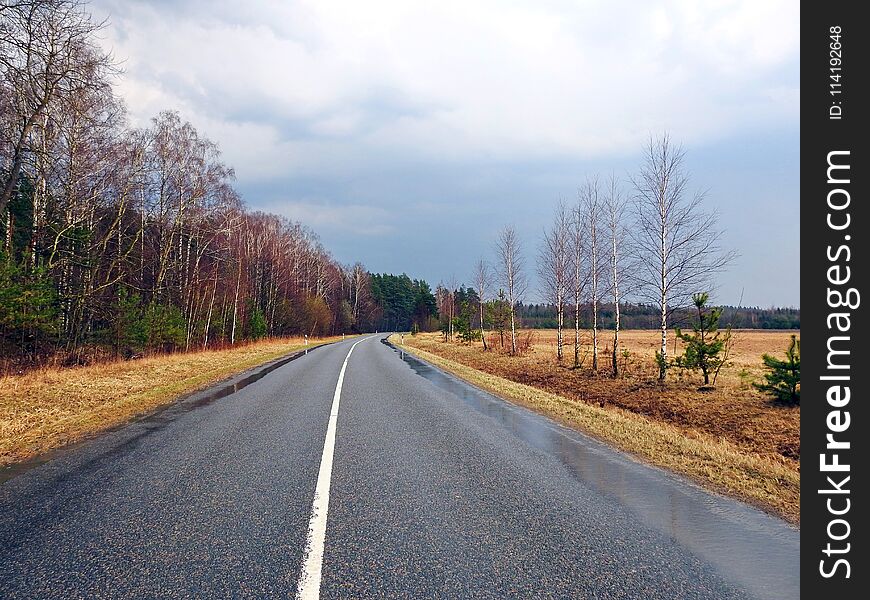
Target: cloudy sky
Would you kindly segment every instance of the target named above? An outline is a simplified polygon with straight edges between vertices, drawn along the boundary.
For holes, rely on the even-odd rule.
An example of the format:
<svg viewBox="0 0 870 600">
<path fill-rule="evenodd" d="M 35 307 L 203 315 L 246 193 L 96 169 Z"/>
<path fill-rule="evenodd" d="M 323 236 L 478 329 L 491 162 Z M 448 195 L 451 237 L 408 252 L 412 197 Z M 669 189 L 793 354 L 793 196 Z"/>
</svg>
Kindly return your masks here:
<svg viewBox="0 0 870 600">
<path fill-rule="evenodd" d="M 799 305 L 799 15 L 797 2 L 676 1 L 650 2 L 487 1 L 467 2 L 348 1 L 94 0 L 93 13 L 110 18 L 103 40 L 126 70 L 117 87 L 128 105 L 133 124 L 144 126 L 159 110 L 174 108 L 216 142 L 237 173 L 237 186 L 251 207 L 286 215 L 313 227 L 340 262 L 362 261 L 372 271 L 403 272 L 429 280 L 470 280 L 473 262 L 489 254 L 499 227 L 516 224 L 531 260 L 558 198 L 572 200 L 587 174 L 612 172 L 625 179 L 638 168 L 643 143 L 651 133 L 667 131 L 685 146 L 693 188 L 707 190 L 707 205 L 718 210 L 728 245 L 742 254 L 720 283 L 719 301 L 752 305 Z"/>
</svg>

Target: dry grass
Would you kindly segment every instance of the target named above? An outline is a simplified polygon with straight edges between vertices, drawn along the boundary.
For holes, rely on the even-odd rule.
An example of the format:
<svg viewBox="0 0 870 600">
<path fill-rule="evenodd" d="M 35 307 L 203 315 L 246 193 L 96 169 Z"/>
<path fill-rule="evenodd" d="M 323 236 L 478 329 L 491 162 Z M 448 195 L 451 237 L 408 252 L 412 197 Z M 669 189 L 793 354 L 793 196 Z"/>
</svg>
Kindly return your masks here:
<svg viewBox="0 0 870 600">
<path fill-rule="evenodd" d="M 537 331 L 530 351 L 522 357 L 510 357 L 498 351 L 482 352 L 479 344 L 444 343 L 438 334 L 405 335 L 405 343 L 431 361 L 480 386 L 614 444 L 659 465 L 690 476 L 709 487 L 735 495 L 777 513 L 796 523 L 799 519 L 799 495 L 800 409 L 773 405 L 750 385 L 762 377 L 761 353 L 782 354 L 792 332 L 738 331 L 731 365 L 722 371 L 715 391 L 699 391 L 699 376 L 672 370 L 670 382 L 662 386 L 655 379 L 654 351 L 657 346 L 657 331 L 628 331 L 620 334 L 629 357 L 619 359 L 624 375 L 617 380 L 606 376 L 605 341 L 601 341 L 601 372 L 597 377 L 591 373 L 589 355 L 580 369 L 570 369 L 574 351 L 568 347 L 569 358 L 561 365 L 555 360 L 555 331 Z"/>
<path fill-rule="evenodd" d="M 263 341 L 229 349 L 149 357 L 137 360 L 112 362 L 72 368 L 47 368 L 0 378 L 0 467 L 24 460 L 45 452 L 85 438 L 128 421 L 174 400 L 180 396 L 208 386 L 218 381 L 303 348 L 302 338 L 283 338 Z M 324 339 L 313 342 L 312 346 L 331 341 Z"/>
</svg>

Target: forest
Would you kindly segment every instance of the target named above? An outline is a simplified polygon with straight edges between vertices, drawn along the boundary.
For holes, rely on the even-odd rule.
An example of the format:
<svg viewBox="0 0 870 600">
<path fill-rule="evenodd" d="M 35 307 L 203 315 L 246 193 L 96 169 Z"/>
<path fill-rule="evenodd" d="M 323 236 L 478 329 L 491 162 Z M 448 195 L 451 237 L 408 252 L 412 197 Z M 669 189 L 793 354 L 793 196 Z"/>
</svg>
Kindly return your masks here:
<svg viewBox="0 0 870 600">
<path fill-rule="evenodd" d="M 532 347 L 532 336 L 527 332 L 520 338 L 519 329 L 555 329 L 556 360 L 561 364 L 571 350 L 573 368 L 579 368 L 588 338 L 593 374 L 606 367 L 614 378 L 619 377 L 620 331 L 627 329 L 657 329 L 659 342 L 655 355 L 659 381 L 664 381 L 670 368 L 681 360 L 668 345 L 669 331 L 700 327 L 699 340 L 723 327 L 726 341 L 732 329 L 800 329 L 800 311 L 796 308 L 768 308 L 714 305 L 719 275 L 731 266 L 740 253 L 726 246 L 724 232 L 719 226 L 716 207 L 707 207 L 704 190 L 691 191 L 691 179 L 685 164 L 686 150 L 667 133 L 650 135 L 642 151 L 639 169 L 624 176 L 588 173 L 573 202 L 560 200 L 537 242 L 537 251 L 529 265 L 529 252 L 516 227 L 507 225 L 497 232 L 489 257 L 483 256 L 470 266 L 471 286 L 439 285 L 435 293 L 444 341 L 457 337 L 466 342 L 480 340 L 484 351 L 488 350 L 487 330 L 496 330 L 498 348 L 517 357 Z M 532 290 L 543 302 L 527 303 Z"/>
<path fill-rule="evenodd" d="M 666 329 L 687 321 L 690 295 L 711 289 L 712 280 L 736 255 L 722 247 L 715 212 L 703 210 L 701 195 L 688 194 L 682 149 L 665 135 L 649 141 L 641 169 L 629 182 L 629 192 L 617 178 L 587 177 L 574 204 L 560 203 L 540 241 L 533 269 L 526 266 L 526 250 L 513 226 L 499 231 L 492 259 L 475 263 L 468 286 L 453 281 L 435 286 L 403 274 L 372 273 L 360 262 L 341 264 L 308 226 L 285 216 L 251 210 L 236 189 L 233 166 L 224 163 L 219 146 L 171 108 L 156 114 L 145 127 L 133 127 L 114 87 L 121 76 L 116 60 L 97 43 L 103 24 L 94 21 L 81 0 L 30 0 L 0 3 L 0 358 L 0 370 L 51 363 L 76 364 L 102 358 L 220 347 L 265 337 L 303 334 L 311 336 L 385 330 L 442 331 L 468 339 L 492 328 L 516 351 L 518 327 L 557 328 L 560 360 L 567 330 L 573 329 L 575 362 L 579 355 L 580 329 L 591 329 L 596 362 L 599 329 L 654 328 L 662 330 L 661 356 L 666 359 Z M 724 307 L 721 321 L 739 328 L 800 328 L 799 310 Z M 542 304 L 526 304 L 530 270 L 536 274 Z"/>
<path fill-rule="evenodd" d="M 773 308 L 722 306 L 721 322 L 737 329 L 800 329 L 800 308 Z M 620 307 L 621 326 L 627 329 L 655 329 L 659 327 L 660 314 L 656 306 L 645 304 L 622 303 Z M 525 326 L 536 329 L 555 329 L 558 323 L 556 305 L 541 303 L 539 304 L 527 304 L 518 306 L 517 313 Z M 612 303 L 601 303 L 598 310 L 599 326 L 605 329 L 615 329 L 615 311 Z M 690 324 L 695 315 L 690 308 L 685 307 L 673 312 L 673 324 L 680 325 Z M 581 326 L 588 328 L 591 316 L 590 306 L 585 306 L 586 310 L 581 315 Z"/>
<path fill-rule="evenodd" d="M 335 260 L 310 228 L 288 217 L 251 210 L 234 187 L 234 169 L 223 161 L 219 146 L 175 111 L 163 110 L 143 129 L 130 126 L 124 105 L 113 89 L 120 74 L 115 60 L 97 44 L 101 27 L 77 0 L 0 3 L 0 245 L 0 368 L 61 361 L 72 365 L 102 356 L 133 356 L 146 352 L 215 347 L 270 336 L 305 334 L 313 336 L 387 328 L 429 328 L 436 305 L 427 283 L 404 276 L 371 275 L 362 264 L 344 265 Z"/>
</svg>

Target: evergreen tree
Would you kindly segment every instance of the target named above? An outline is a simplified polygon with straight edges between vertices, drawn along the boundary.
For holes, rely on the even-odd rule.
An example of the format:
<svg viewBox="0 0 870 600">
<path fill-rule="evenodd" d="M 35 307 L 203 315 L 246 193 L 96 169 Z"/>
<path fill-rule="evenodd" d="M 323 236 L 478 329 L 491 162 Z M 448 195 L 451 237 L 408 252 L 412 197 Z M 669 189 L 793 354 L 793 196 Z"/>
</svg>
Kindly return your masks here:
<svg viewBox="0 0 870 600">
<path fill-rule="evenodd" d="M 472 287 L 466 288 L 463 286 L 455 293 L 455 301 L 457 305 L 456 315 L 453 320 L 454 330 L 458 336 L 463 342 L 468 343 L 480 339 L 481 334 L 479 329 L 474 327 L 474 319 L 477 313 L 479 305 L 479 296 Z"/>
<path fill-rule="evenodd" d="M 265 317 L 261 309 L 255 307 L 251 313 L 249 321 L 249 339 L 256 340 L 263 338 L 267 332 L 267 325 Z"/>
<path fill-rule="evenodd" d="M 431 329 L 430 320 L 437 315 L 436 301 L 428 284 L 422 280 L 413 280 L 406 274 L 397 275 L 385 274 L 370 274 L 370 285 L 372 298 L 381 317 L 372 323 L 373 328 L 380 330 L 412 330 Z"/>
<path fill-rule="evenodd" d="M 786 359 L 782 360 L 767 354 L 762 356 L 765 368 L 769 371 L 765 375 L 765 383 L 759 384 L 752 384 L 759 390 L 770 395 L 775 399 L 785 404 L 800 405 L 800 340 L 793 334 L 789 346 L 786 351 Z"/>
<path fill-rule="evenodd" d="M 173 351 L 184 344 L 186 332 L 184 315 L 178 307 L 170 305 L 152 304 L 145 311 L 144 324 L 149 347 L 163 351 Z"/>
<path fill-rule="evenodd" d="M 29 269 L 17 264 L 0 253 L 0 349 L 4 352 L 33 352 L 57 333 L 56 310 L 56 296 L 50 280 L 43 268 Z"/>
<path fill-rule="evenodd" d="M 125 287 L 121 287 L 118 292 L 117 305 L 114 316 L 106 335 L 111 335 L 116 354 L 120 354 L 126 357 L 130 357 L 144 348 L 148 341 L 148 325 L 143 317 L 143 311 L 141 307 L 141 297 L 137 294 L 133 294 Z"/>
<path fill-rule="evenodd" d="M 496 298 L 486 303 L 486 314 L 487 320 L 499 334 L 500 340 L 500 345 L 503 350 L 505 346 L 504 335 L 509 323 L 510 313 L 510 305 L 506 297 L 505 291 L 499 288 Z"/>
<path fill-rule="evenodd" d="M 718 372 L 724 361 L 722 354 L 730 337 L 730 330 L 723 332 L 719 331 L 719 322 L 723 309 L 716 307 L 708 308 L 709 293 L 703 292 L 692 295 L 693 303 L 697 311 L 697 321 L 692 325 L 693 333 L 685 333 L 679 328 L 675 328 L 677 338 L 685 343 L 685 352 L 675 360 L 677 366 L 695 371 L 700 370 L 703 376 L 705 386 L 710 385 L 710 375 Z"/>
</svg>

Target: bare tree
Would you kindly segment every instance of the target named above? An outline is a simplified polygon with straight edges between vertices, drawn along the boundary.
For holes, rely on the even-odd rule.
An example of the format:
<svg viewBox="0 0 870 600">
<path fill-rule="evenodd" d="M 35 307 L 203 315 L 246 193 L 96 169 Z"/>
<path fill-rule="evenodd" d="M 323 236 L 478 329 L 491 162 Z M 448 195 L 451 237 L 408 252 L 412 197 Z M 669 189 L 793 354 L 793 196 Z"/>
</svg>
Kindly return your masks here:
<svg viewBox="0 0 870 600">
<path fill-rule="evenodd" d="M 477 287 L 479 308 L 480 330 L 484 352 L 488 349 L 485 332 L 485 310 L 486 296 L 489 292 L 489 288 L 492 277 L 490 266 L 482 257 L 475 265 L 474 274 L 474 280 Z"/>
<path fill-rule="evenodd" d="M 711 289 L 711 276 L 723 270 L 737 254 L 725 251 L 721 247 L 722 231 L 717 228 L 717 216 L 715 211 L 705 212 L 702 205 L 704 194 L 699 192 L 689 196 L 687 188 L 689 180 L 683 165 L 685 153 L 682 147 L 673 145 L 667 133 L 658 138 L 651 137 L 645 149 L 645 161 L 640 172 L 633 180 L 635 191 L 636 224 L 633 232 L 634 242 L 640 261 L 636 272 L 639 292 L 661 310 L 661 347 L 657 353 L 660 381 L 665 379 L 668 366 L 667 335 L 669 316 L 674 309 L 687 304 L 693 293 Z"/>
<path fill-rule="evenodd" d="M 356 325 L 360 322 L 360 315 L 363 308 L 368 304 L 370 295 L 369 284 L 369 276 L 362 263 L 356 262 L 347 274 L 349 281 L 349 294 L 351 301 L 353 324 Z"/>
<path fill-rule="evenodd" d="M 545 231 L 539 251 L 538 273 L 543 285 L 547 299 L 556 307 L 557 319 L 557 360 L 561 362 L 564 355 L 564 319 L 565 307 L 570 285 L 571 269 L 571 246 L 570 242 L 571 216 L 564 202 L 560 201 L 557 207 L 553 223 L 549 229 Z"/>
<path fill-rule="evenodd" d="M 43 123 L 50 105 L 62 99 L 75 97 L 83 81 L 98 79 L 113 68 L 110 57 L 99 49 L 95 42 L 95 35 L 104 25 L 92 21 L 79 0 L 36 0 L 29 2 L 0 2 L 0 77 L 5 81 L 3 92 L 11 96 L 10 104 L 15 110 L 14 129 L 9 132 L 10 138 L 1 142 L 9 147 L 9 164 L 4 169 L 6 176 L 0 187 L 0 214 L 4 213 L 18 183 L 27 155 L 39 149 L 31 147 L 33 129 Z"/>
<path fill-rule="evenodd" d="M 0 0 L 0 234 L 4 239 L 4 267 L 13 275 L 17 297 L 0 306 L 0 356 L 15 353 L 25 362 L 53 350 L 81 360 L 91 350 L 95 357 L 111 347 L 116 354 L 191 348 L 260 337 L 304 332 L 326 334 L 360 321 L 368 323 L 381 307 L 371 291 L 371 276 L 357 263 L 347 277 L 310 229 L 282 217 L 249 211 L 233 188 L 233 170 L 221 162 L 220 149 L 175 112 L 161 112 L 145 130 L 129 129 L 123 104 L 113 95 L 111 58 L 101 50 L 97 34 L 103 24 L 91 20 L 84 0 Z M 429 299 L 421 294 L 421 313 L 428 319 Z"/>
<path fill-rule="evenodd" d="M 589 177 L 581 190 L 580 205 L 579 209 L 582 214 L 588 242 L 588 275 L 590 286 L 590 302 L 592 313 L 592 369 L 595 374 L 598 370 L 598 317 L 602 275 L 600 222 L 602 205 L 600 198 L 600 194 L 598 176 Z"/>
<path fill-rule="evenodd" d="M 581 205 L 579 201 L 572 211 L 570 223 L 571 279 L 571 290 L 573 298 L 574 336 L 574 341 L 573 345 L 574 353 L 573 367 L 577 369 L 580 365 L 581 319 L 581 309 L 588 282 L 586 264 L 586 233 Z"/>
<path fill-rule="evenodd" d="M 628 204 L 628 197 L 621 192 L 619 182 L 615 175 L 611 175 L 608 184 L 607 194 L 604 200 L 604 210 L 608 237 L 609 265 L 609 283 L 612 301 L 614 305 L 614 317 L 615 325 L 613 338 L 612 361 L 612 371 L 613 377 L 619 377 L 618 361 L 620 340 L 619 335 L 621 326 L 620 315 L 620 304 L 627 272 L 626 257 L 628 253 L 625 247 L 627 235 L 625 221 Z"/>
<path fill-rule="evenodd" d="M 511 331 L 511 354 L 517 355 L 516 312 L 516 305 L 522 300 L 527 288 L 527 281 L 524 269 L 525 264 L 522 254 L 521 243 L 515 230 L 511 225 L 501 230 L 496 242 L 496 253 L 498 260 L 498 272 L 501 284 L 507 292 Z"/>
<path fill-rule="evenodd" d="M 454 312 L 454 303 L 455 297 L 453 292 L 441 282 L 437 285 L 435 294 L 437 310 L 442 319 L 446 317 L 447 321 L 443 323 L 444 342 L 448 341 L 452 337 L 451 323 Z"/>
<path fill-rule="evenodd" d="M 449 290 L 449 301 L 447 305 L 448 309 L 448 329 L 449 339 L 453 340 L 455 332 L 456 302 L 456 293 L 459 287 L 456 275 L 452 274 L 448 282 Z"/>
</svg>

